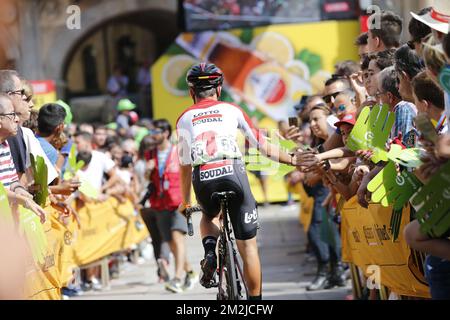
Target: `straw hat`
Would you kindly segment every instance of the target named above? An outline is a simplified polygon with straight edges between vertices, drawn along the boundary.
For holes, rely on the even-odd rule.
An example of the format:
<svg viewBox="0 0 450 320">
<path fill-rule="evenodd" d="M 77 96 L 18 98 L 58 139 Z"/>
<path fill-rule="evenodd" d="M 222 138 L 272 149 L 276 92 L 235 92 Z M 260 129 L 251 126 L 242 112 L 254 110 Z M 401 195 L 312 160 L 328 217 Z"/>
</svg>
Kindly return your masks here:
<svg viewBox="0 0 450 320">
<path fill-rule="evenodd" d="M 425 14 L 420 16 L 412 12 L 409 13 L 413 16 L 413 18 L 425 24 L 431 28 L 442 33 L 446 34 L 449 32 L 450 14 L 450 0 L 435 0 L 433 5 L 431 11 Z"/>
</svg>

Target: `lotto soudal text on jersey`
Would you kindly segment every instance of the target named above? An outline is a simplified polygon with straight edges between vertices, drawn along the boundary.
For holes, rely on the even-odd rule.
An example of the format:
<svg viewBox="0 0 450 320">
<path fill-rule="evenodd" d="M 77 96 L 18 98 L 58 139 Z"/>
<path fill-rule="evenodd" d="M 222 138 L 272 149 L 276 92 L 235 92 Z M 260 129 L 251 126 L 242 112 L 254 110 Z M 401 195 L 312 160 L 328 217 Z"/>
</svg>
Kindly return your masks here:
<svg viewBox="0 0 450 320">
<path fill-rule="evenodd" d="M 232 161 L 228 160 L 229 161 L 225 161 L 210 163 L 211 164 L 202 165 L 200 168 L 200 181 L 207 181 L 234 174 L 234 170 L 233 168 Z"/>
<path fill-rule="evenodd" d="M 219 122 L 223 122 L 223 116 L 220 112 L 219 110 L 210 110 L 212 111 L 201 112 L 197 114 L 194 115 L 192 120 L 192 124 L 194 127 L 200 124 L 209 123 Z"/>
</svg>

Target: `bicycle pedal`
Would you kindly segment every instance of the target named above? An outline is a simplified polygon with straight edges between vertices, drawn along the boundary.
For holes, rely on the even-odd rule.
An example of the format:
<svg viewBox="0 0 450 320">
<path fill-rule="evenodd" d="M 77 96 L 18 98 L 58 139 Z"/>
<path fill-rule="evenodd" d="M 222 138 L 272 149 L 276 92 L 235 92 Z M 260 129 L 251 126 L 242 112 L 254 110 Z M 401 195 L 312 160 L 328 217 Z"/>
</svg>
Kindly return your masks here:
<svg viewBox="0 0 450 320">
<path fill-rule="evenodd" d="M 202 285 L 204 286 L 204 287 L 208 289 L 213 288 L 217 288 L 218 286 L 218 282 L 214 280 L 211 280 L 210 283 Z"/>
</svg>

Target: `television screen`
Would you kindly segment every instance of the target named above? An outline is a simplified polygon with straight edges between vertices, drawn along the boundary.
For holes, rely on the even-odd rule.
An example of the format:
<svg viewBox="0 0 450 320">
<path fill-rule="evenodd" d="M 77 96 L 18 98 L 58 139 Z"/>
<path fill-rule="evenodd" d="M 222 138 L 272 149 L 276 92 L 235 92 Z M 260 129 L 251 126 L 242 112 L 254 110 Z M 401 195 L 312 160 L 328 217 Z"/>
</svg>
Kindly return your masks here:
<svg viewBox="0 0 450 320">
<path fill-rule="evenodd" d="M 321 21 L 321 0 L 305 0 L 301 1 L 297 0 L 181 0 L 181 7 L 182 19 L 184 23 L 184 30 L 190 32 L 209 30 L 222 30 L 234 28 L 240 28 L 251 27 L 275 24 L 282 24 Z"/>
</svg>

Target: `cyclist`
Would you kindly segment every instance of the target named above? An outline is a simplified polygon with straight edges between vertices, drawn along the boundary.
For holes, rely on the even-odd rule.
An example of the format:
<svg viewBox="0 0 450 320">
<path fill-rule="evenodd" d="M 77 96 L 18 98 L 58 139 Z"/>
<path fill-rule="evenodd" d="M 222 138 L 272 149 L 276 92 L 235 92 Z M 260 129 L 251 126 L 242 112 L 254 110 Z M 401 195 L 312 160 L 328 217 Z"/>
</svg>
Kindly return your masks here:
<svg viewBox="0 0 450 320">
<path fill-rule="evenodd" d="M 214 282 L 217 265 L 217 257 L 215 251 L 220 228 L 219 220 L 220 202 L 216 199 L 210 199 L 213 192 L 234 191 L 237 196 L 230 202 L 230 217 L 238 249 L 243 261 L 245 281 L 249 290 L 249 300 L 261 300 L 261 268 L 256 239 L 258 224 L 257 205 L 250 189 L 241 153 L 236 142 L 238 129 L 242 131 L 251 146 L 256 147 L 265 155 L 278 162 L 291 165 L 298 165 L 297 155 L 291 155 L 266 142 L 265 137 L 256 130 L 248 116 L 236 105 L 218 100 L 221 94 L 223 79 L 222 71 L 215 64 L 201 63 L 192 67 L 188 72 L 186 78 L 194 104 L 183 112 L 177 122 L 177 128 L 179 140 L 179 149 L 182 201 L 179 210 L 183 213 L 190 204 L 190 191 L 192 182 L 197 200 L 204 210 L 200 225 L 200 229 L 205 256 L 201 263 L 202 275 L 200 281 L 204 287 L 210 288 Z"/>
</svg>

